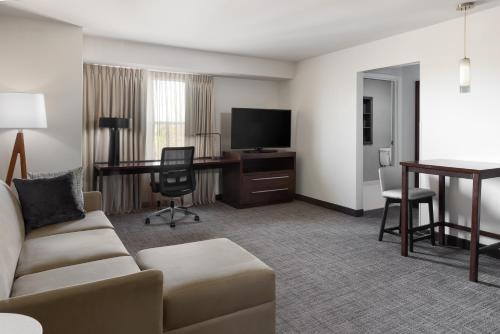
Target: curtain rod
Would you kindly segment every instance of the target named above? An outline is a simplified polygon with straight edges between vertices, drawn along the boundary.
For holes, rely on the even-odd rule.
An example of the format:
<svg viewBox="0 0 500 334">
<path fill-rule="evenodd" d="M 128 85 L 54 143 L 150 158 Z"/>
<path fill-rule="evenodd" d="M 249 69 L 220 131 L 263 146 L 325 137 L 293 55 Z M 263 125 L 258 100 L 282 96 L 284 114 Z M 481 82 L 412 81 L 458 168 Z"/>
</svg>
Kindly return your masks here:
<svg viewBox="0 0 500 334">
<path fill-rule="evenodd" d="M 153 72 L 171 73 L 175 74 L 196 75 L 205 75 L 211 77 L 216 77 L 216 75 L 204 73 L 185 72 L 179 71 L 155 70 L 153 70 L 148 68 L 136 66 L 128 66 L 112 64 L 99 63 L 89 62 L 84 62 L 84 64 L 91 65 L 103 66 L 112 67 L 143 70 Z"/>
</svg>

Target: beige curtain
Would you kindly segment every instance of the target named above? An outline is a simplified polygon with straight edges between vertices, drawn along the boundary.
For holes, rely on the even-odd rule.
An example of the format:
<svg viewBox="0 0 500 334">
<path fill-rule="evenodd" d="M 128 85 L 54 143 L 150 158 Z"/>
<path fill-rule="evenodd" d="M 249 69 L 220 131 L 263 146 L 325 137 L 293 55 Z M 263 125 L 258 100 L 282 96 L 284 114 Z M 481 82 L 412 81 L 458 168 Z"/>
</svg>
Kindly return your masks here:
<svg viewBox="0 0 500 334">
<path fill-rule="evenodd" d="M 131 129 L 122 129 L 120 133 L 120 153 L 121 161 L 145 160 L 145 111 L 145 74 L 144 70 L 107 66 L 84 64 L 83 75 L 84 80 L 83 105 L 84 115 L 83 144 L 84 188 L 87 190 L 91 189 L 93 174 L 93 162 L 107 162 L 109 130 L 98 128 L 99 117 L 122 117 L 131 119 Z M 104 203 L 104 208 L 107 213 L 114 213 L 129 212 L 141 207 L 143 193 L 141 185 L 141 176 L 114 176 L 105 178 L 103 193 Z"/>
<path fill-rule="evenodd" d="M 220 152 L 216 152 L 216 142 L 213 133 L 215 130 L 215 116 L 213 86 L 213 79 L 206 75 L 188 75 L 186 82 L 186 118 L 185 127 L 186 137 L 189 144 L 195 146 L 195 153 L 196 157 L 211 157 L 220 155 Z M 200 170 L 196 172 L 197 189 L 193 194 L 193 204 L 206 204 L 215 202 L 215 188 L 218 174 L 213 170 Z"/>
<path fill-rule="evenodd" d="M 209 157 L 220 154 L 216 150 L 216 138 L 208 133 L 214 132 L 214 122 L 213 79 L 205 75 L 196 75 L 161 72 L 148 72 L 148 94 L 147 143 L 155 143 L 146 147 L 148 159 L 160 159 L 162 147 L 189 146 L 195 146 L 195 158 L 204 157 Z M 196 172 L 197 190 L 190 196 L 186 196 L 185 201 L 195 204 L 205 204 L 215 202 L 215 185 L 217 181 L 217 173 L 212 170 L 200 170 Z"/>
</svg>

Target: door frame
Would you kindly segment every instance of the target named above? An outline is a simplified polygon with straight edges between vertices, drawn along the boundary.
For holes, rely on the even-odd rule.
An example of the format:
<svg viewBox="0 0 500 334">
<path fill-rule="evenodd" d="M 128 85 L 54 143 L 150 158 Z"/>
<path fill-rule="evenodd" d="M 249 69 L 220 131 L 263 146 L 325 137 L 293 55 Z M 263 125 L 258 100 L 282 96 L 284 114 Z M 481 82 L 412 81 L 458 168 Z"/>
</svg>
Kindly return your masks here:
<svg viewBox="0 0 500 334">
<path fill-rule="evenodd" d="M 356 169 L 357 185 L 357 194 L 356 198 L 359 209 L 364 209 L 363 189 L 364 183 L 363 171 L 364 163 L 363 149 L 362 130 L 362 109 L 364 93 L 364 79 L 380 80 L 394 82 L 396 86 L 396 100 L 394 114 L 392 118 L 393 136 L 393 155 L 392 159 L 393 165 L 399 164 L 400 157 L 402 156 L 402 146 L 400 141 L 402 137 L 402 133 L 401 133 L 403 125 L 402 116 L 403 103 L 402 98 L 403 87 L 402 86 L 402 78 L 399 76 L 379 73 L 361 72 L 358 77 L 360 81 L 358 85 L 358 94 L 357 98 L 358 102 L 357 129 L 360 139 L 357 146 L 358 168 Z"/>
<path fill-rule="evenodd" d="M 415 92 L 414 97 L 415 95 L 414 114 L 415 112 L 414 127 L 415 125 L 414 132 L 415 130 L 414 137 L 415 135 L 414 142 L 414 157 L 415 161 L 420 160 L 420 80 L 416 80 L 414 86 Z M 419 186 L 419 174 L 414 172 L 414 186 L 418 188 Z"/>
</svg>

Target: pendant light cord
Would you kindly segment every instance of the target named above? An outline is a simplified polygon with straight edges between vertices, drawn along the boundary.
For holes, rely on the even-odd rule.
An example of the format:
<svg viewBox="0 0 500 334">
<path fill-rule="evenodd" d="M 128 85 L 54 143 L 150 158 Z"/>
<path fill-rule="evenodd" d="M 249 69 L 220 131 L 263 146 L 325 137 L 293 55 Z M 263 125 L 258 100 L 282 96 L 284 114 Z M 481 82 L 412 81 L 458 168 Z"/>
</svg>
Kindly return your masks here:
<svg viewBox="0 0 500 334">
<path fill-rule="evenodd" d="M 467 8 L 465 8 L 464 11 L 464 58 L 467 58 L 466 54 L 467 38 Z"/>
</svg>

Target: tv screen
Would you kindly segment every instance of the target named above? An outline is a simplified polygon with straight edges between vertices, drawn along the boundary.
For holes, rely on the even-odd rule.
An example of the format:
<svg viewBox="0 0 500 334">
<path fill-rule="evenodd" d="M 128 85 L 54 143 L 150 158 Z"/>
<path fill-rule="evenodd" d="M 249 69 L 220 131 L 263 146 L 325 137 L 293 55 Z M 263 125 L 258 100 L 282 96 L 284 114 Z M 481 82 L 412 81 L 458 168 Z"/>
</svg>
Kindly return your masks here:
<svg viewBox="0 0 500 334">
<path fill-rule="evenodd" d="M 238 149 L 277 148 L 290 147 L 291 135 L 291 110 L 273 109 L 232 108 L 231 121 L 231 149 Z"/>
</svg>

